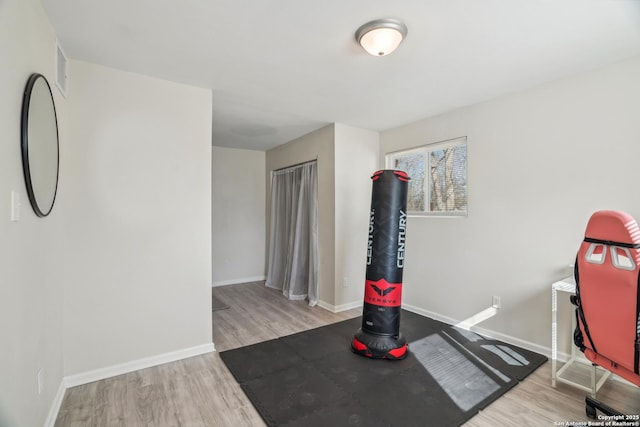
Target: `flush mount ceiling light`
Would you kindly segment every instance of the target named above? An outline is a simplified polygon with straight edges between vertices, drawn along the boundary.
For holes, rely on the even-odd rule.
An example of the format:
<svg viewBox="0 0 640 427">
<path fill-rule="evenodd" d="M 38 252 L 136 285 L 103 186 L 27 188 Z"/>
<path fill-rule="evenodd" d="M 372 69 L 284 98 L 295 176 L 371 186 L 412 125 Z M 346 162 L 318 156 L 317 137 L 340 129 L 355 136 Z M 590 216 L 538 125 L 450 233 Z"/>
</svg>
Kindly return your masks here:
<svg viewBox="0 0 640 427">
<path fill-rule="evenodd" d="M 379 19 L 367 23 L 358 28 L 355 34 L 356 39 L 361 46 L 370 54 L 376 56 L 385 56 L 393 52 L 400 44 L 406 36 L 407 32 L 407 27 L 400 21 L 393 19 Z"/>
</svg>

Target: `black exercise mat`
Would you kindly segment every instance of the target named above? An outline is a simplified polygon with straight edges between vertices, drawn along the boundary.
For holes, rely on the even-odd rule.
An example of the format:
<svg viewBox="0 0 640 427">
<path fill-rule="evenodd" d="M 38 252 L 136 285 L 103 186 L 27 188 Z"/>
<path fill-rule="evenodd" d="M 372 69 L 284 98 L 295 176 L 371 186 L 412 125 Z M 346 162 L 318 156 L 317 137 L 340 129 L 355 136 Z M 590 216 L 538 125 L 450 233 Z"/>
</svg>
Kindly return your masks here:
<svg viewBox="0 0 640 427">
<path fill-rule="evenodd" d="M 351 339 L 361 324 L 361 317 L 288 336 L 220 353 L 221 357 L 268 426 L 440 426 L 460 426 L 548 360 L 545 356 L 499 341 L 486 339 L 481 336 L 411 312 L 402 311 L 401 331 L 409 343 L 408 357 L 401 361 L 375 360 L 353 354 L 350 349 Z"/>
</svg>

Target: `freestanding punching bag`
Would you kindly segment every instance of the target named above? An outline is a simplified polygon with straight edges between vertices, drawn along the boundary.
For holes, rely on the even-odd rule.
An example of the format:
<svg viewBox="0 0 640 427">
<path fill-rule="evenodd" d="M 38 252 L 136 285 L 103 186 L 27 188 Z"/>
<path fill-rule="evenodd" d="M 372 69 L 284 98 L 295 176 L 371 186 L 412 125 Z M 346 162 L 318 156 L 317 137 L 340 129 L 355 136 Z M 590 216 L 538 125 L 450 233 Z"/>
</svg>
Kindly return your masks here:
<svg viewBox="0 0 640 427">
<path fill-rule="evenodd" d="M 351 347 L 355 353 L 372 358 L 403 359 L 407 354 L 407 346 L 405 338 L 400 333 L 400 326 L 402 279 L 404 263 L 406 228 L 407 217 L 406 210 L 409 177 L 405 172 L 397 170 L 382 170 L 374 173 L 372 177 L 372 194 L 367 251 L 366 272 L 362 326 L 353 337 Z"/>
</svg>

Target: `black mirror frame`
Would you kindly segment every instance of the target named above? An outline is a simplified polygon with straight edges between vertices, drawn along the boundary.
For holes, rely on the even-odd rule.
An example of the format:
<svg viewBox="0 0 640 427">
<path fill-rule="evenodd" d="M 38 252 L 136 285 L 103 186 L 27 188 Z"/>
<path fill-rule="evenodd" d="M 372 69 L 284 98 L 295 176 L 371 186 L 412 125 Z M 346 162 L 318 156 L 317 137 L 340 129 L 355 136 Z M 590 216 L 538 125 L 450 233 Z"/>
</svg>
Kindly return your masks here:
<svg viewBox="0 0 640 427">
<path fill-rule="evenodd" d="M 60 153 L 59 148 L 59 136 L 57 114 L 52 92 L 48 81 L 44 75 L 37 73 L 33 73 L 29 78 L 26 85 L 23 98 L 21 121 L 21 145 L 23 172 L 27 191 L 30 203 L 35 213 L 39 217 L 46 217 L 52 210 L 56 199 L 59 180 Z M 56 134 L 55 133 L 57 157 L 55 189 L 51 203 L 44 211 L 38 203 L 33 187 L 33 183 L 31 177 L 31 170 L 29 160 L 29 111 L 32 92 L 36 82 L 42 78 L 49 92 L 54 117 Z"/>
</svg>

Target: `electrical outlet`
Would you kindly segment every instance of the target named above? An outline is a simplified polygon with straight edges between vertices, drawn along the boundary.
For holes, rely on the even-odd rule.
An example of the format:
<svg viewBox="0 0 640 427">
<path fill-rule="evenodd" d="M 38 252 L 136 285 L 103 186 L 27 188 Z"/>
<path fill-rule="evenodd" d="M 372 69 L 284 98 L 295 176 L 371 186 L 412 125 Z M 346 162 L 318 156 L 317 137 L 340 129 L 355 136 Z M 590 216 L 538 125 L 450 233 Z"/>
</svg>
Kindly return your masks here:
<svg viewBox="0 0 640 427">
<path fill-rule="evenodd" d="M 501 300 L 500 296 L 493 296 L 492 299 L 492 307 L 498 309 L 502 308 L 501 307 Z"/>
<path fill-rule="evenodd" d="M 344 277 L 343 280 L 343 288 L 349 287 L 348 286 L 348 281 L 347 277 Z"/>
</svg>

